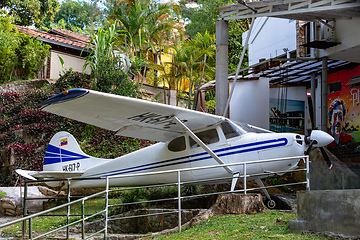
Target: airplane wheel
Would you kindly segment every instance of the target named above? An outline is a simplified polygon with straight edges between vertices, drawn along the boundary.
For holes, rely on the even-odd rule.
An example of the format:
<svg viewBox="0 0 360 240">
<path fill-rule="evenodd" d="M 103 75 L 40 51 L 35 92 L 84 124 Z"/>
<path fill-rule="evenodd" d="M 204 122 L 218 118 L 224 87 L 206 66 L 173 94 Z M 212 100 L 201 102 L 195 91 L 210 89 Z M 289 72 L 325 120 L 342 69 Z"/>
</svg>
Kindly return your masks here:
<svg viewBox="0 0 360 240">
<path fill-rule="evenodd" d="M 269 202 L 268 200 L 266 206 L 270 209 L 275 209 L 276 205 L 276 202 L 274 200 L 270 200 Z"/>
<path fill-rule="evenodd" d="M 265 205 L 268 207 L 266 208 L 273 209 L 282 209 L 282 205 L 283 205 L 282 201 L 276 196 L 270 196 L 271 198 L 271 200 L 266 199 Z"/>
</svg>

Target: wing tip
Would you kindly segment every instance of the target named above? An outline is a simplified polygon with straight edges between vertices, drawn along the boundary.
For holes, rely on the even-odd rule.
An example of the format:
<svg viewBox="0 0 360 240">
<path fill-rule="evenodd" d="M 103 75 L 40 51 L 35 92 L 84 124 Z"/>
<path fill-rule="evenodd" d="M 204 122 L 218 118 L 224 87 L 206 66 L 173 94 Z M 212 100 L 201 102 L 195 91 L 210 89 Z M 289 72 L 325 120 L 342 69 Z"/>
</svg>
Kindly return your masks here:
<svg viewBox="0 0 360 240">
<path fill-rule="evenodd" d="M 80 89 L 72 89 L 64 91 L 56 95 L 51 97 L 44 101 L 38 104 L 38 108 L 39 106 L 41 110 L 50 105 L 58 103 L 68 101 L 79 98 L 84 96 L 90 92 L 91 91 L 86 89 L 82 89 L 78 88 Z"/>
</svg>

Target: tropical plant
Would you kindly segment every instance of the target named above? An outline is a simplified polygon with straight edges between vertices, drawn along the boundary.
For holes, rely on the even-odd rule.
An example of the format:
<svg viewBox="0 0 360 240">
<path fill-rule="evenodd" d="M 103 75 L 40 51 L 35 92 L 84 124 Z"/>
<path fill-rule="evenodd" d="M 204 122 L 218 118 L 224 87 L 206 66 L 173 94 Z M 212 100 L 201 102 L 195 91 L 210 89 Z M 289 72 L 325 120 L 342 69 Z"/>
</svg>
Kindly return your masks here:
<svg viewBox="0 0 360 240">
<path fill-rule="evenodd" d="M 118 44 L 117 50 L 122 42 L 118 40 L 122 34 L 116 30 L 116 22 L 105 31 L 104 28 L 100 28 L 97 32 L 97 34 L 93 36 L 89 44 L 93 49 L 86 62 L 83 68 L 84 70 L 89 63 L 90 65 L 93 78 L 91 85 L 92 89 L 104 92 L 133 97 L 138 97 L 138 85 L 128 78 L 128 74 L 120 63 L 122 63 L 122 57 L 115 54 L 115 44 Z M 124 51 L 126 49 L 120 48 Z"/>
<path fill-rule="evenodd" d="M 54 15 L 58 10 L 59 2 L 58 0 L 30 0 L 32 1 L 26 0 L 4 0 L 0 2 L 0 9 L 7 9 L 9 15 L 13 17 L 15 24 L 25 26 L 35 25 L 37 27 L 41 27 L 43 24 L 43 20 L 47 17 L 52 19 Z"/>
<path fill-rule="evenodd" d="M 88 32 L 93 24 L 94 25 L 97 26 L 101 20 L 101 11 L 97 5 L 97 3 L 93 1 L 92 2 L 82 1 L 66 0 L 61 3 L 59 10 L 55 14 L 53 18 L 48 17 L 44 20 L 44 24 L 41 29 L 47 30 L 52 27 L 56 27 L 80 33 Z"/>
<path fill-rule="evenodd" d="M 11 18 L 6 15 L 5 12 L 0 12 L 0 83 L 5 83 L 11 81 L 12 78 L 21 79 L 27 79 L 35 77 L 45 60 L 45 57 L 48 55 L 50 46 L 42 43 L 39 40 L 18 32 L 14 25 L 11 24 Z"/>
</svg>

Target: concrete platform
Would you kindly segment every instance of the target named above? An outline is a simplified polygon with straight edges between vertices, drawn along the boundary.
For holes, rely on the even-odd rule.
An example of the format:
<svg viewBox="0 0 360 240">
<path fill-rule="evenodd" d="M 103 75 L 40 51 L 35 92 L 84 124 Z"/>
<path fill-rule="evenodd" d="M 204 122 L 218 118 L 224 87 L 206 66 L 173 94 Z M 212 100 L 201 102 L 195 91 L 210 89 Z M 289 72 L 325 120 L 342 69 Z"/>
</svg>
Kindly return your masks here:
<svg viewBox="0 0 360 240">
<path fill-rule="evenodd" d="M 297 195 L 298 219 L 289 222 L 290 229 L 297 231 L 316 232 L 339 235 L 345 237 L 360 238 L 360 189 L 355 189 L 351 190 L 329 190 L 307 191 L 300 191 Z"/>
</svg>

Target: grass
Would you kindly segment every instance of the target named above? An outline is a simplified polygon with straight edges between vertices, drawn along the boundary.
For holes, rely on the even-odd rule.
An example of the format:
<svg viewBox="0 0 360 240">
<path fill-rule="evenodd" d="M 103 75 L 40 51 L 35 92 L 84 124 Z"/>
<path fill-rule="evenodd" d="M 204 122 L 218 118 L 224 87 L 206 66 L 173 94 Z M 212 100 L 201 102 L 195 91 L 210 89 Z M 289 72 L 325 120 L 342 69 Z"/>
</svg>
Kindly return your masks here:
<svg viewBox="0 0 360 240">
<path fill-rule="evenodd" d="M 66 216 L 48 216 L 38 217 L 32 220 L 32 225 L 33 233 L 40 234 L 54 229 L 62 226 L 66 225 L 67 221 L 66 215 L 67 211 L 66 207 L 49 214 L 62 214 Z M 85 214 L 93 214 L 102 210 L 104 210 L 105 204 L 105 199 L 93 199 L 85 202 Z M 0 231 L 1 234 L 0 237 L 10 237 L 21 236 L 22 223 L 17 223 L 12 226 Z M 81 214 L 81 203 L 76 203 L 78 204 L 71 205 L 70 212 L 72 214 Z M 118 199 L 109 199 L 109 204 L 115 204 L 120 203 Z M 73 216 L 75 217 L 70 217 L 70 223 L 80 219 L 81 218 L 77 216 Z M 27 233 L 28 231 L 28 223 L 27 225 Z M 98 217 L 93 217 L 94 220 Z"/>
<path fill-rule="evenodd" d="M 297 214 L 276 211 L 267 211 L 269 212 L 252 215 L 235 215 L 215 216 L 207 220 L 204 220 L 191 228 L 185 229 L 180 233 L 176 233 L 169 235 L 152 236 L 150 239 L 224 239 L 330 239 L 327 237 L 301 233 L 293 233 L 288 227 L 289 220 L 294 220 L 297 218 Z M 62 217 L 40 217 L 33 221 L 34 225 L 33 230 L 37 233 L 42 233 L 60 226 L 66 224 L 66 218 Z M 1 237 L 12 237 L 21 235 L 21 224 L 17 224 L 2 231 Z M 94 201 L 89 202 L 87 208 L 93 212 L 101 210 L 101 206 L 103 206 L 104 201 L 102 198 Z M 71 210 L 76 212 L 80 211 L 80 206 L 75 207 Z M 59 213 L 65 213 L 65 210 L 61 210 Z M 77 219 L 77 217 L 73 217 L 72 220 Z"/>
<path fill-rule="evenodd" d="M 251 215 L 234 215 L 216 216 L 201 222 L 197 225 L 180 233 L 169 235 L 152 237 L 151 239 L 204 239 L 274 239 L 329 239 L 325 236 L 318 236 L 310 234 L 298 233 L 293 233 L 288 227 L 288 221 L 296 219 L 296 214 L 274 211 L 269 211 L 266 213 Z"/>
</svg>

